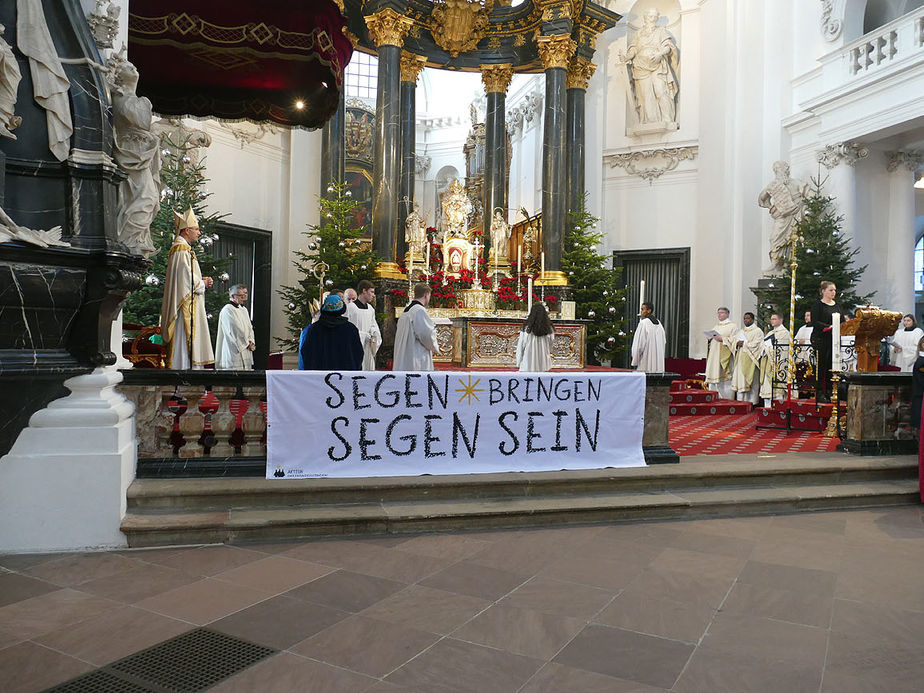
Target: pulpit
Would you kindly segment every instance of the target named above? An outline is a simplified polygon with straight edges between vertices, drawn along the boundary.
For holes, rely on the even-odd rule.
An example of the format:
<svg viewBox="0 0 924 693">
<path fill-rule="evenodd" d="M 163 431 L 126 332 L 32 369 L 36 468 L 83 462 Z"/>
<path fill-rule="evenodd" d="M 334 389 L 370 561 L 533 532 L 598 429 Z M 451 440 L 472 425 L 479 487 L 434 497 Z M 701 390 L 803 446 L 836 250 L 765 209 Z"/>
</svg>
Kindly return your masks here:
<svg viewBox="0 0 924 693">
<path fill-rule="evenodd" d="M 902 312 L 884 311 L 877 308 L 868 307 L 856 309 L 855 318 L 843 323 L 840 329 L 841 335 L 855 335 L 855 347 L 857 358 L 857 371 L 862 372 L 878 372 L 880 344 L 883 338 L 894 334 L 902 318 Z"/>
</svg>

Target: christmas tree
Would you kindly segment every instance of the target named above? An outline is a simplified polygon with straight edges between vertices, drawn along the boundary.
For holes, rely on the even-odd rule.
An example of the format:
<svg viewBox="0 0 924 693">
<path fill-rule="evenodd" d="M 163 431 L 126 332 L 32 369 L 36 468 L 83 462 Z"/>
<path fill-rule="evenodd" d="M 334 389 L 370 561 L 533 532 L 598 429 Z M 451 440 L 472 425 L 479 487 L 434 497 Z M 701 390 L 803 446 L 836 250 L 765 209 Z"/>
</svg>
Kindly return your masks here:
<svg viewBox="0 0 924 693">
<path fill-rule="evenodd" d="M 861 295 L 856 292 L 856 286 L 867 266 L 854 267 L 854 259 L 859 251 L 853 250 L 841 231 L 843 216 L 837 213 L 833 197 L 824 195 L 822 191 L 823 182 L 813 178 L 811 189 L 805 201 L 802 217 L 792 228 L 798 239 L 795 255 L 797 264 L 795 290 L 795 328 L 800 324 L 804 315 L 819 298 L 819 289 L 821 281 L 832 281 L 837 287 L 837 301 L 847 310 L 853 311 L 854 306 L 868 304 L 875 294 Z M 790 309 L 791 276 L 787 262 L 786 269 L 768 277 L 765 285 L 754 290 L 759 302 L 757 315 L 763 324 L 768 324 L 770 313 L 779 312 L 788 328 Z"/>
<path fill-rule="evenodd" d="M 362 239 L 365 227 L 355 225 L 357 203 L 352 199 L 352 194 L 343 183 L 334 183 L 328 188 L 327 195 L 319 199 L 321 225 L 308 225 L 309 230 L 303 233 L 307 240 L 305 249 L 295 251 L 296 258 L 293 262 L 301 277 L 295 286 L 284 286 L 278 292 L 283 300 L 289 338 L 279 339 L 280 347 L 296 350 L 302 329 L 311 322 L 312 302 L 319 300 L 322 262 L 324 273 L 324 290 L 344 290 L 350 287 L 355 288 L 360 280 L 369 279 L 377 260 L 369 244 Z"/>
<path fill-rule="evenodd" d="M 159 325 L 167 262 L 175 231 L 174 212 L 184 212 L 191 207 L 198 219 L 201 236 L 193 250 L 199 263 L 202 275 L 212 277 L 215 282 L 213 289 L 206 291 L 205 298 L 211 338 L 214 345 L 219 312 L 227 300 L 227 260 L 216 260 L 208 252 L 217 236 L 211 227 L 224 216 L 217 214 L 205 214 L 204 202 L 210 195 L 204 188 L 207 181 L 204 163 L 191 157 L 191 150 L 195 149 L 188 139 L 175 141 L 168 135 L 164 135 L 162 142 L 160 179 L 161 187 L 160 207 L 151 225 L 152 242 L 158 251 L 148 259 L 153 263 L 144 286 L 130 294 L 123 305 L 124 322 L 150 326 Z"/>
<path fill-rule="evenodd" d="M 599 254 L 597 249 L 604 235 L 595 231 L 598 219 L 587 213 L 582 202 L 581 207 L 570 214 L 570 224 L 566 233 L 561 264 L 572 290 L 572 299 L 576 304 L 576 318 L 589 320 L 587 335 L 587 349 L 588 363 L 612 360 L 626 348 L 626 340 L 624 311 L 625 301 L 625 288 L 618 288 L 619 271 L 607 267 L 610 261 L 606 256 Z"/>
</svg>

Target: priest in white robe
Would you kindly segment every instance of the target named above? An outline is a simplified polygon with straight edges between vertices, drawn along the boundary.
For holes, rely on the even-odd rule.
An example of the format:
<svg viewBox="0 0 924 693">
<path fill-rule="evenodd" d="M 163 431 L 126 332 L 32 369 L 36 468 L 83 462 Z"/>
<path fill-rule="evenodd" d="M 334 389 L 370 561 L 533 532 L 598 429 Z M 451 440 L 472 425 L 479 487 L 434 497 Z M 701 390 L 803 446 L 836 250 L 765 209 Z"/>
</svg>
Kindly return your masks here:
<svg viewBox="0 0 924 693">
<path fill-rule="evenodd" d="M 918 345 L 924 336 L 924 332 L 917 324 L 912 314 L 903 315 L 902 323 L 894 335 L 888 342 L 894 355 L 892 359 L 893 365 L 898 366 L 902 372 L 911 372 L 918 355 Z"/>
<path fill-rule="evenodd" d="M 717 324 L 706 333 L 710 338 L 707 356 L 705 379 L 708 389 L 718 392 L 720 397 L 724 399 L 732 399 L 734 395 L 731 385 L 731 380 L 734 367 L 734 353 L 738 328 L 737 324 L 729 320 L 729 309 L 723 306 L 717 309 Z"/>
<path fill-rule="evenodd" d="M 251 320 L 245 305 L 248 298 L 248 288 L 244 285 L 240 284 L 232 286 L 229 292 L 229 303 L 223 307 L 219 315 L 218 330 L 216 341 L 216 369 L 229 370 L 253 370 L 253 352 L 255 348 L 254 334 Z"/>
<path fill-rule="evenodd" d="M 364 350 L 362 369 L 366 371 L 374 371 L 377 352 L 382 342 L 381 332 L 376 319 L 374 306 L 375 288 L 370 280 L 361 280 L 355 292 L 355 299 L 351 302 L 347 296 L 347 319 L 357 327 Z M 344 296 L 354 290 L 347 289 Z"/>
<path fill-rule="evenodd" d="M 213 285 L 212 277 L 203 277 L 192 247 L 200 235 L 198 223 L 191 207 L 183 216 L 175 212 L 176 236 L 169 252 L 161 311 L 161 325 L 167 368 L 178 370 L 201 369 L 215 362 L 211 343 L 205 305 L 205 291 Z"/>
<path fill-rule="evenodd" d="M 433 371 L 433 355 L 440 353 L 437 338 L 436 328 L 426 311 L 431 295 L 431 290 L 428 284 L 419 283 L 414 286 L 414 299 L 405 309 L 398 321 L 394 346 L 393 371 Z"/>
<path fill-rule="evenodd" d="M 738 333 L 735 343 L 735 365 L 732 378 L 732 386 L 738 400 L 756 402 L 760 382 L 759 373 L 761 359 L 764 354 L 763 331 L 755 322 L 754 313 L 748 312 L 743 315 L 743 327 Z"/>
<path fill-rule="evenodd" d="M 640 319 L 634 335 L 631 351 L 632 360 L 631 364 L 640 372 L 661 373 L 665 371 L 665 361 L 666 335 L 662 324 L 654 315 L 654 304 L 649 302 L 643 302 L 639 313 Z"/>
<path fill-rule="evenodd" d="M 765 406 L 770 406 L 770 399 L 783 400 L 786 396 L 787 387 L 786 378 L 789 362 L 789 349 L 792 345 L 792 339 L 790 333 L 783 325 L 782 315 L 774 312 L 770 317 L 771 329 L 764 338 L 764 354 L 761 360 L 761 378 L 760 397 L 765 400 Z M 777 383 L 773 382 L 775 373 L 777 377 Z"/>
</svg>

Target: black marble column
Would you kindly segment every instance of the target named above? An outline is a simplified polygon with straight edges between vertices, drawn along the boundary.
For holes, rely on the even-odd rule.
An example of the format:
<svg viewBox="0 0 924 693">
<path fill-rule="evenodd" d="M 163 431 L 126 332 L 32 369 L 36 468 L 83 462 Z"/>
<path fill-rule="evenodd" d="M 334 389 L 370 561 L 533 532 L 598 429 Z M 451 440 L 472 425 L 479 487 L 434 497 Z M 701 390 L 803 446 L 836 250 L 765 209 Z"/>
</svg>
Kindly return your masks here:
<svg viewBox="0 0 924 693">
<path fill-rule="evenodd" d="M 582 207 L 585 188 L 585 141 L 584 137 L 585 121 L 585 105 L 586 89 L 578 87 L 567 88 L 567 164 L 568 214 Z"/>
<path fill-rule="evenodd" d="M 401 48 L 396 45 L 384 44 L 378 47 L 378 84 L 376 108 L 376 134 L 374 146 L 372 235 L 373 248 L 380 259 L 379 276 L 390 276 L 395 273 L 399 178 L 400 152 L 400 114 L 399 110 L 400 92 L 400 62 Z"/>
<path fill-rule="evenodd" d="M 416 141 L 416 81 L 409 81 L 401 80 L 400 85 L 401 143 L 401 164 L 400 185 L 398 195 L 397 221 L 396 234 L 397 257 L 404 257 L 407 251 L 407 245 L 404 232 L 406 219 L 413 206 L 415 181 Z M 409 202 L 404 201 L 405 196 Z"/>
<path fill-rule="evenodd" d="M 547 272 L 560 270 L 567 209 L 566 128 L 566 69 L 562 67 L 550 67 L 545 70 L 546 89 L 545 95 L 543 146 L 542 211 L 542 249 L 545 253 L 545 267 Z"/>
<path fill-rule="evenodd" d="M 505 114 L 506 92 L 489 91 L 486 95 L 487 105 L 485 125 L 484 216 L 485 246 L 491 249 L 490 228 L 495 208 L 500 207 L 505 220 L 507 219 L 506 206 L 507 208 L 505 178 L 507 161 Z"/>
<path fill-rule="evenodd" d="M 345 106 L 344 89 L 341 89 L 339 106 L 335 114 L 325 124 L 322 129 L 321 171 L 320 184 L 320 195 L 328 196 L 327 189 L 332 183 L 340 183 L 344 182 L 345 166 L 345 146 L 344 142 Z"/>
</svg>

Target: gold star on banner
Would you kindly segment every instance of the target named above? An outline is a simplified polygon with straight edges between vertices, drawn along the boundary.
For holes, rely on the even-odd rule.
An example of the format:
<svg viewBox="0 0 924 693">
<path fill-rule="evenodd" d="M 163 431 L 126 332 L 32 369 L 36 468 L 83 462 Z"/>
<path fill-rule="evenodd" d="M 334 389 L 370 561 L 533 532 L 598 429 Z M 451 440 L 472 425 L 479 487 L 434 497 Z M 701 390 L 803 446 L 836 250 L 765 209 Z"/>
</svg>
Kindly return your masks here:
<svg viewBox="0 0 924 693">
<path fill-rule="evenodd" d="M 467 398 L 468 398 L 468 404 L 472 404 L 472 398 L 478 401 L 481 401 L 475 393 L 484 391 L 484 388 L 478 388 L 477 386 L 480 382 L 480 378 L 476 379 L 474 383 L 472 383 L 472 378 L 470 374 L 467 378 L 468 382 L 466 383 L 460 377 L 459 383 L 462 387 L 454 391 L 462 393 L 459 400 L 460 402 Z"/>
</svg>

